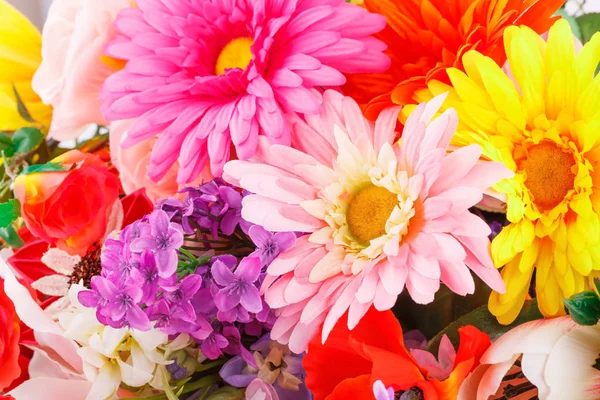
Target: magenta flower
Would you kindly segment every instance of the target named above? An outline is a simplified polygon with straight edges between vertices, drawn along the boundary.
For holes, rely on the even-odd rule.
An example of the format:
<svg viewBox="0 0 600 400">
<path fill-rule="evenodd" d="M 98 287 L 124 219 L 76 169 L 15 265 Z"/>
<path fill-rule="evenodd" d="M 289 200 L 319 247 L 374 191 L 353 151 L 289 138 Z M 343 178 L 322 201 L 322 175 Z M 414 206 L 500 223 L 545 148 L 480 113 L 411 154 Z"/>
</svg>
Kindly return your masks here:
<svg viewBox="0 0 600 400">
<path fill-rule="evenodd" d="M 220 176 L 224 165 L 230 158 L 230 150 L 233 143 L 238 158 L 247 159 L 255 154 L 259 136 L 265 136 L 273 143 L 290 145 L 290 133 L 284 113 L 318 114 L 322 105 L 311 89 L 342 86 L 346 81 L 345 73 L 382 72 L 390 66 L 389 58 L 383 54 L 385 44 L 371 36 L 384 28 L 386 23 L 384 18 L 343 0 L 310 1 L 292 0 L 271 1 L 185 0 L 156 0 L 138 2 L 135 8 L 124 9 L 116 19 L 115 26 L 120 35 L 108 45 L 106 51 L 109 56 L 127 61 L 126 67 L 106 80 L 102 92 L 104 117 L 110 121 L 137 118 L 122 145 L 131 146 L 159 134 L 159 139 L 153 149 L 148 174 L 154 180 L 160 180 L 175 162 L 179 160 L 178 183 L 192 182 L 209 162 L 213 175 Z"/>
<path fill-rule="evenodd" d="M 162 210 L 156 210 L 148 217 L 151 230 L 151 234 L 137 238 L 130 244 L 130 249 L 135 252 L 141 252 L 145 250 L 152 250 L 156 257 L 159 274 L 160 277 L 167 278 L 173 274 L 177 268 L 177 251 L 184 243 L 183 232 L 181 226 L 171 222 L 166 212 Z"/>
<path fill-rule="evenodd" d="M 83 292 L 78 296 L 83 305 L 87 305 L 92 301 L 97 301 L 98 312 L 109 320 L 111 326 L 116 327 L 120 327 L 126 325 L 139 330 L 146 331 L 150 329 L 150 323 L 148 317 L 139 305 L 143 295 L 142 289 L 133 285 L 123 285 L 120 289 L 116 286 L 107 278 L 100 276 L 96 276 L 92 278 L 92 286 L 97 295 Z"/>
<path fill-rule="evenodd" d="M 258 278 L 262 267 L 259 257 L 247 257 L 242 260 L 236 269 L 234 274 L 223 262 L 218 261 L 213 264 L 212 268 L 212 272 L 215 282 L 222 287 L 216 294 L 214 298 L 216 305 L 220 311 L 226 312 L 231 310 L 240 305 L 249 312 L 257 313 L 261 311 L 263 306 L 259 291 L 255 283 Z"/>
<path fill-rule="evenodd" d="M 218 321 L 214 321 L 212 329 L 208 332 L 201 330 L 196 333 L 192 333 L 193 337 L 201 341 L 200 347 L 203 354 L 208 358 L 213 360 L 219 358 L 223 354 L 223 350 L 229 345 L 229 342 L 225 336 L 221 333 L 220 324 Z"/>
<path fill-rule="evenodd" d="M 146 250 L 139 258 L 138 267 L 134 268 L 130 271 L 131 281 L 132 282 L 140 286 L 143 292 L 142 303 L 146 303 L 151 304 L 156 298 L 159 288 L 159 287 L 172 286 L 176 283 L 176 276 L 174 275 L 167 279 L 160 277 L 155 258 L 151 251 Z"/>
<path fill-rule="evenodd" d="M 286 251 L 294 245 L 297 236 L 291 232 L 283 232 L 273 233 L 266 230 L 261 226 L 257 225 L 253 225 L 249 230 L 249 235 L 257 248 L 251 255 L 260 257 L 263 266 L 267 266 L 282 252 Z"/>
<path fill-rule="evenodd" d="M 196 319 L 196 313 L 191 301 L 202 285 L 202 279 L 199 275 L 193 274 L 185 277 L 176 286 L 163 286 L 162 288 L 164 291 L 163 295 L 169 304 L 173 315 L 186 321 L 194 322 Z"/>
<path fill-rule="evenodd" d="M 161 298 L 158 302 L 154 303 L 149 309 L 148 313 L 150 317 L 150 320 L 155 322 L 155 327 L 160 329 L 165 333 L 172 335 L 182 333 L 192 333 L 201 330 L 211 329 L 210 324 L 203 315 L 197 315 L 196 319 L 192 322 L 186 321 L 173 315 L 169 306 L 166 300 Z"/>
</svg>

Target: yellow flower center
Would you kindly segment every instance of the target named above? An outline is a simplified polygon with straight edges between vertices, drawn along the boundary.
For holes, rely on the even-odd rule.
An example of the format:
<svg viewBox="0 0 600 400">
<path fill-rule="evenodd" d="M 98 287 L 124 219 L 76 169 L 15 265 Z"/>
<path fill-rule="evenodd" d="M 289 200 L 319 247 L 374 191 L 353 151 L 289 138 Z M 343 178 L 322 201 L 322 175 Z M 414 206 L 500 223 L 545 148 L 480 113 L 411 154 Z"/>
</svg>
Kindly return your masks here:
<svg viewBox="0 0 600 400">
<path fill-rule="evenodd" d="M 526 174 L 525 186 L 529 189 L 535 203 L 540 209 L 549 210 L 560 204 L 567 194 L 574 186 L 575 175 L 572 170 L 576 163 L 571 153 L 567 152 L 552 142 L 543 142 L 528 149 L 527 159 L 521 163 L 521 167 Z"/>
<path fill-rule="evenodd" d="M 397 195 L 382 187 L 371 185 L 354 195 L 348 206 L 346 217 L 348 227 L 353 236 L 362 242 L 366 243 L 385 234 L 385 229 L 386 223 L 395 207 L 399 204 Z"/>
<path fill-rule="evenodd" d="M 220 75 L 224 73 L 226 69 L 238 68 L 245 69 L 251 61 L 253 56 L 251 51 L 251 47 L 253 44 L 253 39 L 246 37 L 240 37 L 232 40 L 222 49 L 217 59 L 215 70 L 216 74 Z"/>
</svg>

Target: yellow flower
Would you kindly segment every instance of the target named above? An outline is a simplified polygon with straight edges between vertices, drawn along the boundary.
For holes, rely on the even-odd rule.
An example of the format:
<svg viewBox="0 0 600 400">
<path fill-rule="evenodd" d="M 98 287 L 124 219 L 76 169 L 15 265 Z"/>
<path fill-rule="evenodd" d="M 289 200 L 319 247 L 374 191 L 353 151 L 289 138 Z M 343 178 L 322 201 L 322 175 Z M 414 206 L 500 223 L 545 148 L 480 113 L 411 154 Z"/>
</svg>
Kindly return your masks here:
<svg viewBox="0 0 600 400">
<path fill-rule="evenodd" d="M 51 118 L 52 108 L 43 104 L 41 100 L 31 87 L 31 81 L 34 74 L 41 62 L 41 35 L 32 23 L 4 0 L 0 0 L 0 130 L 7 130 L 12 131 L 31 124 L 22 118 L 19 114 L 13 84 L 33 119 L 48 128 Z"/>
<path fill-rule="evenodd" d="M 484 158 L 502 162 L 515 173 L 514 178 L 500 182 L 494 188 L 506 201 L 509 224 L 492 243 L 492 256 L 497 267 L 503 267 L 502 275 L 507 287 L 506 294 L 492 293 L 489 302 L 490 311 L 504 324 L 511 323 L 520 312 L 534 276 L 539 307 L 544 316 L 564 315 L 563 299 L 586 289 L 600 268 L 600 76 L 593 78 L 600 58 L 600 34 L 595 35 L 577 54 L 568 21 L 560 20 L 550 29 L 547 43 L 530 28 L 512 26 L 505 31 L 504 40 L 512 75 L 507 75 L 493 60 L 473 50 L 465 54 L 463 60 L 466 73 L 454 68 L 448 71 L 452 87 L 439 82 L 431 82 L 429 89 L 417 95 L 424 99 L 450 90 L 446 106 L 457 108 L 460 124 L 453 143 L 459 147 L 475 143 L 482 145 Z"/>
</svg>

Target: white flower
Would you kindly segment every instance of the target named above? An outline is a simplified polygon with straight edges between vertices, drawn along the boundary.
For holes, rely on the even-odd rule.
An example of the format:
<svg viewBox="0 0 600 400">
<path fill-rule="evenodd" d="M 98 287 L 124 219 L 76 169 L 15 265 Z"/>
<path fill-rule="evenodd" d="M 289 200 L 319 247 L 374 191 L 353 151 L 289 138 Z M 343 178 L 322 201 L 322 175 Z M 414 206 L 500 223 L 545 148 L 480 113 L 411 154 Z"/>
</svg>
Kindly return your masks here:
<svg viewBox="0 0 600 400">
<path fill-rule="evenodd" d="M 166 358 L 170 349 L 168 335 L 155 328 L 145 332 L 127 328 L 118 329 L 102 325 L 98 320 L 94 309 L 82 306 L 77 299 L 77 294 L 82 290 L 87 290 L 82 285 L 74 284 L 69 291 L 70 307 L 58 314 L 58 321 L 65 331 L 64 336 L 76 341 L 81 346 L 78 352 L 83 361 L 83 368 L 86 378 L 93 383 L 92 388 L 86 400 L 97 400 L 112 399 L 122 382 L 131 387 L 140 388 L 153 382 L 158 370 L 157 366 L 171 363 Z M 189 343 L 189 339 L 178 339 L 176 346 Z"/>
</svg>

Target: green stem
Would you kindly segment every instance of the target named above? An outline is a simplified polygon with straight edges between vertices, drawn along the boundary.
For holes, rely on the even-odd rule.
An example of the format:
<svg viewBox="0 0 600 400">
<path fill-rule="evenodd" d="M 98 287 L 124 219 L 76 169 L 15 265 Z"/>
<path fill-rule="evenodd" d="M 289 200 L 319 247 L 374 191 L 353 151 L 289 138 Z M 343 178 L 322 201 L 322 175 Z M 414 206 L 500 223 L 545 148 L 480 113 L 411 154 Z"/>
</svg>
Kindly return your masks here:
<svg viewBox="0 0 600 400">
<path fill-rule="evenodd" d="M 209 370 L 218 366 L 224 365 L 226 362 L 226 360 L 216 360 L 206 364 L 201 364 L 194 370 L 197 372 L 201 372 Z"/>
<path fill-rule="evenodd" d="M 205 387 L 210 388 L 215 384 L 221 381 L 221 377 L 217 374 L 213 374 L 202 378 L 197 381 L 189 383 L 189 384 L 184 386 L 184 390 L 180 394 L 185 394 L 195 392 Z M 167 398 L 166 394 L 162 393 L 163 394 L 159 394 L 147 397 L 139 398 L 128 398 L 123 400 L 163 400 Z"/>
</svg>

